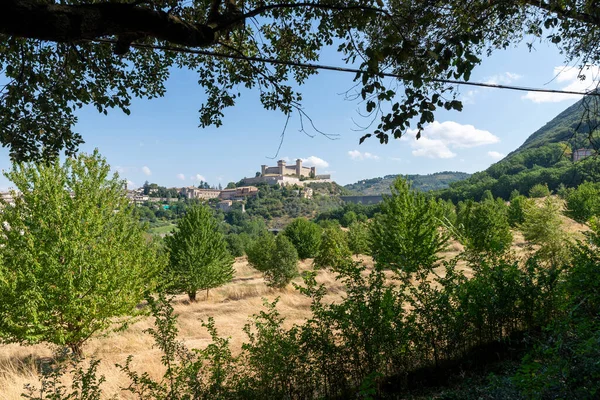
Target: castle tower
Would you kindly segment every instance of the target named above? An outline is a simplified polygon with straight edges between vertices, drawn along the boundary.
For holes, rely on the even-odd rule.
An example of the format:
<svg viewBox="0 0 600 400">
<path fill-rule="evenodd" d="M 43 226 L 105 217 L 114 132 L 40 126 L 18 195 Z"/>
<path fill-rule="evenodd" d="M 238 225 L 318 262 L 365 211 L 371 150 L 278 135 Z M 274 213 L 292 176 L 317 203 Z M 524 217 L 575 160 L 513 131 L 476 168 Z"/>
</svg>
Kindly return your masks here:
<svg viewBox="0 0 600 400">
<path fill-rule="evenodd" d="M 261 176 L 265 176 L 266 174 L 267 165 L 261 165 Z"/>
<path fill-rule="evenodd" d="M 284 174 L 285 176 L 285 171 L 286 163 L 284 160 L 280 160 L 277 162 L 278 170 L 278 174 L 283 176 Z"/>
<path fill-rule="evenodd" d="M 316 168 L 314 165 L 312 168 L 311 166 L 311 170 L 310 174 L 311 178 L 315 178 L 316 176 Z"/>
<path fill-rule="evenodd" d="M 298 178 L 302 176 L 302 159 L 297 159 L 296 162 L 296 175 Z"/>
</svg>

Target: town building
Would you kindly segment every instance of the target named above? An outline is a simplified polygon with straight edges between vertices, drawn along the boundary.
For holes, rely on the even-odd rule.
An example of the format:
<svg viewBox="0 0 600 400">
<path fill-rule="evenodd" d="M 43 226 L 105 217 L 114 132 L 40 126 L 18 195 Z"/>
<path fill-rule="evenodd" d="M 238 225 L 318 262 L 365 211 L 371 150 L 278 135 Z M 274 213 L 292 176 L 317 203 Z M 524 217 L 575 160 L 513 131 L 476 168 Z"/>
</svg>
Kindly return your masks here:
<svg viewBox="0 0 600 400">
<path fill-rule="evenodd" d="M 582 148 L 580 149 L 574 150 L 573 153 L 572 158 L 573 156 L 573 162 L 575 162 L 585 158 L 591 156 L 595 153 L 593 149 Z"/>
</svg>

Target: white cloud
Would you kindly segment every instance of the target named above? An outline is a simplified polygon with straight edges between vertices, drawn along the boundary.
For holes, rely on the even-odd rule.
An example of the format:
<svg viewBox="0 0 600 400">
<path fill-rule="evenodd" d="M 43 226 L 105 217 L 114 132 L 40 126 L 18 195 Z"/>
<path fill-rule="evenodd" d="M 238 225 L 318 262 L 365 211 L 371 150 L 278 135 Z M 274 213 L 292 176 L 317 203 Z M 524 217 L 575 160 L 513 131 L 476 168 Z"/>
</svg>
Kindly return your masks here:
<svg viewBox="0 0 600 400">
<path fill-rule="evenodd" d="M 319 168 L 325 168 L 329 167 L 329 163 L 326 161 L 318 157 L 314 156 L 310 156 L 310 157 L 303 159 L 302 160 L 304 165 L 309 167 L 313 166 Z"/>
<path fill-rule="evenodd" d="M 461 99 L 462 103 L 466 105 L 471 104 L 475 104 L 475 98 L 476 96 L 479 92 L 476 90 L 469 90 L 461 96 L 460 101 Z"/>
<path fill-rule="evenodd" d="M 413 149 L 412 154 L 417 157 L 440 158 L 444 159 L 448 158 L 452 158 L 456 156 L 456 153 L 453 153 L 443 141 L 436 139 L 431 139 L 421 136 L 423 137 L 410 144 Z"/>
<path fill-rule="evenodd" d="M 366 159 L 379 160 L 379 156 L 373 154 L 368 152 L 361 153 L 360 151 L 356 150 L 351 150 L 353 151 L 348 151 L 348 155 L 354 160 L 364 160 Z"/>
<path fill-rule="evenodd" d="M 504 85 L 512 83 L 522 78 L 522 75 L 516 73 L 508 72 L 504 72 L 506 73 L 492 75 L 484 80 L 484 83 L 498 85 Z"/>
<path fill-rule="evenodd" d="M 495 151 L 488 151 L 487 153 L 491 158 L 495 160 L 499 160 L 505 157 L 505 154 Z"/>
<path fill-rule="evenodd" d="M 476 147 L 489 144 L 498 143 L 500 139 L 488 131 L 477 129 L 472 125 L 464 125 L 451 121 L 439 122 L 435 121 L 425 127 L 419 140 L 416 139 L 417 130 L 409 130 L 408 134 L 414 137 L 405 136 L 406 140 L 411 140 L 412 154 L 419 157 L 440 158 L 452 158 L 457 155 L 451 149 Z"/>
<path fill-rule="evenodd" d="M 136 187 L 135 183 L 129 180 L 127 180 L 126 185 L 127 183 L 127 188 L 130 189 L 134 189 Z"/>
<path fill-rule="evenodd" d="M 177 173 L 177 178 L 181 180 L 185 180 L 185 175 L 183 173 L 179 173 L 178 175 Z"/>
<path fill-rule="evenodd" d="M 194 181 L 202 181 L 206 182 L 207 181 L 205 177 L 204 176 L 200 174 L 197 174 L 190 177 L 190 179 Z"/>
<path fill-rule="evenodd" d="M 589 66 L 580 71 L 579 67 L 556 66 L 553 72 L 556 82 L 561 84 L 560 90 L 585 92 L 595 88 L 600 78 L 600 68 L 597 66 Z M 552 103 L 581 98 L 581 95 L 571 94 L 551 93 L 531 92 L 527 92 L 521 99 L 531 100 L 535 103 Z"/>
<path fill-rule="evenodd" d="M 147 166 L 143 166 L 142 169 L 142 171 L 145 175 L 150 176 L 152 173 L 149 167 Z"/>
</svg>

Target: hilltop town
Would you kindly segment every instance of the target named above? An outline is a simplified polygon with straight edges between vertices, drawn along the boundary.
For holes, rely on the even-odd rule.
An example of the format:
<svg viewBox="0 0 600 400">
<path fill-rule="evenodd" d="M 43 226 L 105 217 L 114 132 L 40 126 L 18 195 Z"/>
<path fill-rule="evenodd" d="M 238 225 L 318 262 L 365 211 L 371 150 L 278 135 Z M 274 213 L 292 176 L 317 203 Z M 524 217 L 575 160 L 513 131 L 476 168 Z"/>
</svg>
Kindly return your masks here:
<svg viewBox="0 0 600 400">
<path fill-rule="evenodd" d="M 318 175 L 315 167 L 305 167 L 301 159 L 297 159 L 294 165 L 287 165 L 286 161 L 280 159 L 275 166 L 261 165 L 261 172 L 254 177 L 242 179 L 236 187 L 217 188 L 206 185 L 182 187 L 162 188 L 155 184 L 147 184 L 143 187 L 127 191 L 127 196 L 132 203 L 139 204 L 150 202 L 164 203 L 184 199 L 209 200 L 218 199 L 217 208 L 223 211 L 229 211 L 235 202 L 241 202 L 258 194 L 259 190 L 255 185 L 261 184 L 299 187 L 296 194 L 300 197 L 310 199 L 313 195 L 313 189 L 304 186 L 308 183 L 331 183 L 331 175 Z M 244 204 L 241 209 L 244 210 Z"/>
</svg>

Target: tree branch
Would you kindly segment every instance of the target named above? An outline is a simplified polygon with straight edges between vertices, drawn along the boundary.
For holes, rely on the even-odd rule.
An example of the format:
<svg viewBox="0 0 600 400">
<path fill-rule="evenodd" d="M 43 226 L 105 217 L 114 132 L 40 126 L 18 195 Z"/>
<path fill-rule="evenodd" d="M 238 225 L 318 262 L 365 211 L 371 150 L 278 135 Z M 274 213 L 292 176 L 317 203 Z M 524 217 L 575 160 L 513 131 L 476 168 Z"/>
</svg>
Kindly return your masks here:
<svg viewBox="0 0 600 400">
<path fill-rule="evenodd" d="M 594 25 L 600 27 L 600 16 L 587 13 L 580 12 L 575 9 L 567 9 L 557 2 L 551 0 L 547 2 L 540 0 L 524 0 L 524 3 L 532 7 L 544 10 L 545 11 L 556 14 L 559 18 L 567 18 L 588 24 Z"/>
<path fill-rule="evenodd" d="M 219 30 L 226 29 L 249 18 L 253 18 L 271 10 L 277 9 L 312 8 L 339 11 L 361 10 L 359 11 L 371 11 L 383 14 L 389 17 L 390 15 L 386 10 L 374 7 L 358 5 L 329 4 L 325 4 L 313 2 L 303 2 L 299 3 L 286 3 L 272 4 L 259 7 L 244 14 L 240 14 L 226 20 L 225 23 L 219 25 L 216 29 Z"/>
<path fill-rule="evenodd" d="M 105 3 L 74 5 L 47 4 L 34 0 L 4 0 L 0 5 L 0 33 L 13 36 L 59 42 L 72 42 L 114 36 L 138 35 L 142 37 L 149 37 L 188 47 L 208 47 L 216 41 L 216 33 L 212 28 L 203 24 L 191 24 L 165 12 L 152 10 L 135 4 L 117 3 Z"/>
</svg>

